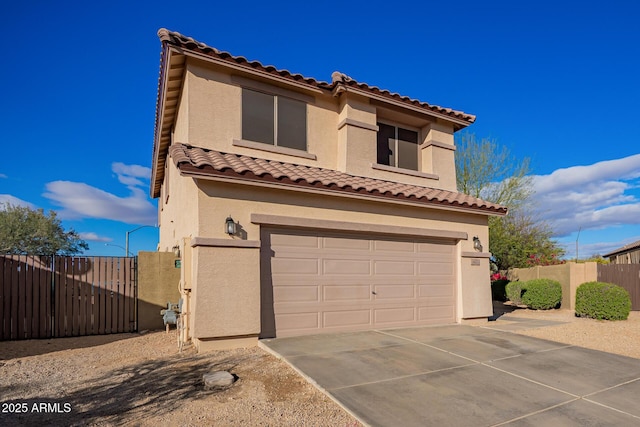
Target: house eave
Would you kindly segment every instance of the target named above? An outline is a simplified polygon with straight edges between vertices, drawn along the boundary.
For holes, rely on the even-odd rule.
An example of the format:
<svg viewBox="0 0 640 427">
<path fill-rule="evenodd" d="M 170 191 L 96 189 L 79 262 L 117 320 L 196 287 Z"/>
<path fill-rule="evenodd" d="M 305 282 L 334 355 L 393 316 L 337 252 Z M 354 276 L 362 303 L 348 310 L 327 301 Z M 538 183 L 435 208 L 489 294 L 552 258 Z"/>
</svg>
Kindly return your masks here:
<svg viewBox="0 0 640 427">
<path fill-rule="evenodd" d="M 456 206 L 449 203 L 425 202 L 401 198 L 394 196 L 377 195 L 343 191 L 278 182 L 274 182 L 257 179 L 253 179 L 241 176 L 226 176 L 221 173 L 217 174 L 208 170 L 200 172 L 196 167 L 189 171 L 181 166 L 180 171 L 181 176 L 209 181 L 248 185 L 265 188 L 269 188 L 315 194 L 378 202 L 432 209 L 489 216 L 503 216 L 507 213 L 488 209 L 468 207 L 458 205 Z"/>
<path fill-rule="evenodd" d="M 440 119 L 444 121 L 453 123 L 456 127 L 456 131 L 467 127 L 473 123 L 473 121 L 458 118 L 426 108 L 408 103 L 406 101 L 398 100 L 380 95 L 373 92 L 339 83 L 338 83 L 333 90 L 333 95 L 337 97 L 342 93 L 353 93 L 368 98 L 384 105 L 389 105 L 394 107 L 419 113 L 425 116 Z"/>
</svg>

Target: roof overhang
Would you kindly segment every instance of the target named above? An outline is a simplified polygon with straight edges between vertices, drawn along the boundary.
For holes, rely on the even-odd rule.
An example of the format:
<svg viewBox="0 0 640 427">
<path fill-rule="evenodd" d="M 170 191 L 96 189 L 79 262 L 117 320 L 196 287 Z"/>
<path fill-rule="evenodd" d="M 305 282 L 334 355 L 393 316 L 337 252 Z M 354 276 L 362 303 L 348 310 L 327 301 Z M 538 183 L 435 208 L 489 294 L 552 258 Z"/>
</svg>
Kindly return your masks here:
<svg viewBox="0 0 640 427">
<path fill-rule="evenodd" d="M 182 176 L 209 181 L 237 184 L 251 185 L 258 187 L 279 189 L 322 195 L 332 196 L 363 200 L 374 201 L 399 205 L 427 208 L 463 213 L 480 214 L 488 216 L 503 216 L 507 213 L 488 209 L 475 208 L 436 202 L 423 202 L 409 198 L 399 198 L 385 193 L 373 194 L 368 194 L 354 190 L 334 189 L 318 186 L 301 184 L 293 181 L 287 182 L 272 180 L 268 180 L 263 177 L 237 176 L 220 172 L 209 171 L 203 172 L 192 166 L 190 167 L 180 167 L 180 173 Z"/>
<path fill-rule="evenodd" d="M 426 117 L 435 118 L 453 123 L 455 131 L 461 129 L 475 122 L 475 116 L 463 112 L 428 104 L 356 81 L 340 73 L 334 73 L 331 84 L 270 66 L 225 52 L 218 50 L 178 33 L 160 29 L 158 35 L 162 44 L 155 125 L 151 185 L 150 192 L 152 197 L 159 197 L 163 180 L 168 149 L 171 143 L 171 134 L 174 128 L 178 106 L 182 92 L 188 58 L 195 58 L 228 69 L 234 74 L 243 74 L 252 78 L 266 80 L 277 85 L 290 87 L 316 94 L 338 95 L 343 92 L 356 93 L 383 105 L 408 110 Z"/>
<path fill-rule="evenodd" d="M 431 110 L 419 105 L 414 105 L 403 100 L 399 100 L 392 97 L 386 96 L 370 91 L 364 90 L 360 88 L 338 83 L 335 87 L 333 91 L 334 96 L 338 96 L 342 93 L 353 93 L 370 99 L 381 104 L 395 107 L 414 112 L 426 116 L 440 119 L 454 124 L 456 131 L 464 128 L 472 124 L 474 122 L 467 120 L 452 116 L 452 115 Z"/>
<path fill-rule="evenodd" d="M 171 133 L 174 126 L 178 105 L 182 90 L 186 63 L 186 57 L 178 50 L 164 42 L 161 57 L 161 66 L 156 113 L 151 183 L 151 196 L 155 198 L 159 197 L 161 187 L 164 176 L 164 171 L 168 148 L 171 142 Z"/>
</svg>

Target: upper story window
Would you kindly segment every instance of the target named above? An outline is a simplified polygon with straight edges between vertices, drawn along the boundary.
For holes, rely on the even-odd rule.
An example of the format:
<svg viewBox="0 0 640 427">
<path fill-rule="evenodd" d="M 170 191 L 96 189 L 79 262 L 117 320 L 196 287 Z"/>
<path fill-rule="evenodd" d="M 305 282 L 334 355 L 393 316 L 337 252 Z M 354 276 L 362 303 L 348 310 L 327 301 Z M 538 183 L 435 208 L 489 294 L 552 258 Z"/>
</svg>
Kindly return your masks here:
<svg viewBox="0 0 640 427">
<path fill-rule="evenodd" d="M 377 123 L 379 130 L 377 136 L 377 163 L 400 168 L 414 170 L 418 171 L 418 131 L 407 129 L 381 122 Z"/>
<path fill-rule="evenodd" d="M 306 106 L 304 102 L 276 95 L 268 94 L 248 89 L 242 89 L 242 139 L 305 151 L 307 150 L 307 117 Z"/>
</svg>

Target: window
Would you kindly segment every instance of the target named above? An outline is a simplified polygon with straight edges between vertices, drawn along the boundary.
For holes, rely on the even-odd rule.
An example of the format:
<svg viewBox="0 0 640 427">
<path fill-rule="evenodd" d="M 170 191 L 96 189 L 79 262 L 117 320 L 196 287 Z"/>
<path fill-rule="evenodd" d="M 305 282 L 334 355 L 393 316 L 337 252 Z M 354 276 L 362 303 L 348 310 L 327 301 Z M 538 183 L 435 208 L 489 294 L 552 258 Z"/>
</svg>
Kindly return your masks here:
<svg viewBox="0 0 640 427">
<path fill-rule="evenodd" d="M 379 130 L 377 136 L 377 164 L 392 166 L 405 169 L 418 170 L 418 132 L 383 123 L 377 123 Z"/>
<path fill-rule="evenodd" d="M 242 139 L 257 142 L 306 151 L 307 147 L 306 122 L 306 104 L 300 101 L 247 89 L 242 90 Z"/>
</svg>

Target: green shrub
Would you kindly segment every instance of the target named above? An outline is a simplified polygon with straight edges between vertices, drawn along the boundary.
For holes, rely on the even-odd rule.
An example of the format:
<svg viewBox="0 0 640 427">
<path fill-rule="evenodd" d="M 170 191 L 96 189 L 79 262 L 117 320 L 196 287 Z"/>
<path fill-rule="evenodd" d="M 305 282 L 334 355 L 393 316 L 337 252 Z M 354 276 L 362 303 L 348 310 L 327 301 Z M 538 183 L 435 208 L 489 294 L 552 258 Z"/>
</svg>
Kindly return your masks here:
<svg viewBox="0 0 640 427">
<path fill-rule="evenodd" d="M 526 282 L 515 281 L 508 283 L 505 287 L 506 295 L 507 299 L 511 301 L 514 305 L 522 305 L 522 296 L 525 291 L 526 287 Z"/>
<path fill-rule="evenodd" d="M 577 316 L 608 320 L 626 320 L 631 310 L 631 301 L 628 292 L 623 288 L 615 284 L 599 282 L 588 282 L 580 285 L 576 291 L 576 301 L 575 312 Z"/>
<path fill-rule="evenodd" d="M 522 302 L 530 308 L 538 310 L 546 310 L 556 308 L 560 305 L 562 298 L 562 287 L 560 283 L 554 280 L 541 278 L 542 279 L 534 279 L 526 282 L 526 290 L 522 296 Z"/>
<path fill-rule="evenodd" d="M 492 299 L 496 301 L 501 301 L 503 302 L 507 300 L 506 292 L 505 287 L 510 281 L 506 279 L 502 279 L 500 280 L 496 280 L 491 282 Z"/>
</svg>

